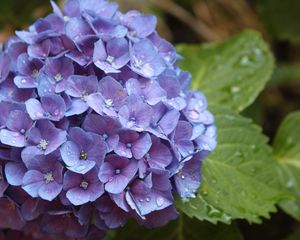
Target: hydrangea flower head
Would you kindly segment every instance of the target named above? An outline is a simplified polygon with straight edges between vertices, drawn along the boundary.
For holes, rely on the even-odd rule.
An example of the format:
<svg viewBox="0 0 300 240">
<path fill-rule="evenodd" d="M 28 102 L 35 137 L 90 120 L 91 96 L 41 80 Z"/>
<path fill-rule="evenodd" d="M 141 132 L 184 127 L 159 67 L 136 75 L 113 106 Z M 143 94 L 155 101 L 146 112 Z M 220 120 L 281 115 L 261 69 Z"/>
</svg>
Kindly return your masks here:
<svg viewBox="0 0 300 240">
<path fill-rule="evenodd" d="M 117 4 L 106 0 L 68 0 L 62 10 L 52 1 L 53 13 L 31 25 L 27 31 L 19 31 L 5 45 L 0 54 L 0 212 L 7 216 L 6 221 L 0 220 L 0 228 L 28 231 L 44 239 L 49 236 L 85 239 L 94 236 L 103 237 L 107 230 L 124 226 L 129 219 L 134 218 L 141 224 L 151 228 L 161 226 L 179 216 L 174 206 L 174 195 L 186 199 L 195 197 L 201 182 L 201 166 L 204 159 L 216 146 L 216 129 L 213 116 L 207 109 L 207 101 L 202 93 L 189 90 L 191 75 L 180 69 L 177 64 L 180 59 L 171 43 L 161 38 L 156 30 L 157 21 L 155 16 L 134 11 L 120 13 Z"/>
</svg>

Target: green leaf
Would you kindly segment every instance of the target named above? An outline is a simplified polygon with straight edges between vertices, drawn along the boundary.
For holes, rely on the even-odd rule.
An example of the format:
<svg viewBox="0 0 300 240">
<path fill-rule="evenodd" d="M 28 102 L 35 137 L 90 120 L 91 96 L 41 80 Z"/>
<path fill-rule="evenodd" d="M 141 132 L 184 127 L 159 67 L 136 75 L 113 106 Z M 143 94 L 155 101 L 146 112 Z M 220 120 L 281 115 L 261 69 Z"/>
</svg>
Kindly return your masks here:
<svg viewBox="0 0 300 240">
<path fill-rule="evenodd" d="M 241 240 L 243 239 L 241 235 L 235 225 L 228 226 L 223 224 L 214 225 L 207 222 L 201 222 L 195 219 L 191 219 L 182 215 L 181 215 L 178 220 L 170 223 L 166 226 L 162 228 L 150 229 L 146 229 L 133 223 L 127 225 L 116 233 L 115 237 L 112 239 L 133 240 L 196 240 L 200 239 L 211 240 Z"/>
<path fill-rule="evenodd" d="M 276 159 L 277 159 L 281 166 L 281 177 L 282 183 L 286 186 L 289 191 L 294 197 L 294 199 L 288 200 L 283 201 L 280 205 L 284 210 L 292 216 L 299 220 L 300 220 L 300 111 L 298 111 L 289 115 L 283 122 L 280 127 L 278 131 L 277 135 L 274 141 L 274 155 Z"/>
<path fill-rule="evenodd" d="M 261 18 L 267 29 L 273 37 L 279 40 L 289 40 L 293 42 L 300 43 L 300 13 L 299 15 L 300 9 L 300 0 L 256 0 L 256 4 L 258 12 Z"/>
<path fill-rule="evenodd" d="M 181 64 L 182 68 L 192 73 L 193 77 L 193 88 L 197 89 L 203 92 L 207 95 L 210 104 L 223 104 L 231 108 L 236 111 L 241 111 L 251 104 L 262 90 L 271 76 L 274 65 L 273 57 L 268 46 L 262 39 L 259 34 L 253 31 L 245 31 L 240 34 L 225 41 L 225 42 L 218 44 L 192 45 L 182 45 L 178 46 L 179 53 L 183 55 L 184 59 Z"/>
<path fill-rule="evenodd" d="M 261 129 L 255 125 L 249 120 L 231 111 L 221 107 L 212 107 L 212 111 L 215 115 L 218 128 L 218 146 L 214 153 L 209 156 L 204 162 L 202 170 L 203 178 L 202 184 L 196 198 L 192 199 L 187 202 L 177 201 L 177 207 L 182 211 L 191 217 L 195 217 L 201 220 L 207 220 L 214 223 L 220 221 L 228 223 L 233 219 L 245 219 L 250 222 L 261 223 L 260 217 L 269 217 L 269 212 L 274 212 L 276 209 L 274 205 L 280 200 L 285 197 L 280 188 L 278 177 L 278 165 L 276 161 L 272 159 L 272 151 L 267 143 L 268 139 L 261 133 Z"/>
</svg>

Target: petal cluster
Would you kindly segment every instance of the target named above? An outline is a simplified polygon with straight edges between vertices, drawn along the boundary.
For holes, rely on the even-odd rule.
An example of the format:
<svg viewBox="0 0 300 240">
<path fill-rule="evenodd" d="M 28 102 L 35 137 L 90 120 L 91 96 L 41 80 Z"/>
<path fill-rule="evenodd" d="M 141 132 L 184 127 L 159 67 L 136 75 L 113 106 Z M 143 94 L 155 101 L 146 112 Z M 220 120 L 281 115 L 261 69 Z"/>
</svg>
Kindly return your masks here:
<svg viewBox="0 0 300 240">
<path fill-rule="evenodd" d="M 177 64 L 180 58 L 171 44 L 159 36 L 155 29 L 157 21 L 154 16 L 134 11 L 121 14 L 116 3 L 103 0 L 68 0 L 62 12 L 52 1 L 53 13 L 37 21 L 26 31 L 17 31 L 15 36 L 6 43 L 0 53 L 0 214 L 6 218 L 0 218 L 0 228 L 25 231 L 45 239 L 45 234 L 80 239 L 88 239 L 101 236 L 108 230 L 122 226 L 131 218 L 148 227 L 158 227 L 177 217 L 173 199 L 176 194 L 185 200 L 195 196 L 201 181 L 201 163 L 216 146 L 216 129 L 213 116 L 207 109 L 206 98 L 201 92 L 189 91 L 191 75 L 181 70 Z"/>
</svg>

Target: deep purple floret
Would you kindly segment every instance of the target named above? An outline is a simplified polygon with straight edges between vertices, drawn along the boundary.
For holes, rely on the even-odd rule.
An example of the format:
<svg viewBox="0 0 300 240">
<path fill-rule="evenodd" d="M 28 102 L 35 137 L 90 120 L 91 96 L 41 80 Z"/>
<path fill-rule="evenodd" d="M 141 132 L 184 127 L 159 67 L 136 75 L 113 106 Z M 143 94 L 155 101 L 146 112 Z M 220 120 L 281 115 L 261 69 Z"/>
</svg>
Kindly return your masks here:
<svg viewBox="0 0 300 240">
<path fill-rule="evenodd" d="M 127 157 L 125 158 L 130 158 L 134 157 L 136 159 L 140 159 L 145 156 L 149 150 L 152 144 L 150 135 L 147 133 L 140 134 L 132 130 L 127 130 L 123 129 L 118 132 L 119 136 L 119 141 L 118 145 L 114 148 L 114 151 L 120 156 Z"/>
<path fill-rule="evenodd" d="M 99 93 L 95 93 L 88 96 L 87 99 L 87 104 L 96 112 L 101 115 L 106 115 L 110 116 L 115 117 L 117 116 L 117 112 L 124 103 L 126 98 L 126 92 L 123 87 L 118 81 L 113 78 L 108 76 L 99 81 Z"/>
<path fill-rule="evenodd" d="M 71 128 L 69 132 L 69 139 L 61 148 L 60 153 L 61 151 L 61 156 L 68 169 L 76 173 L 84 174 L 91 170 L 96 164 L 99 167 L 102 163 L 107 150 L 106 145 L 104 141 L 101 136 L 93 133 L 88 133 L 80 128 L 76 127 L 77 128 Z"/>
<path fill-rule="evenodd" d="M 96 167 L 83 175 L 69 171 L 66 172 L 64 176 L 64 190 L 66 191 L 66 195 L 69 201 L 75 206 L 82 205 L 89 202 L 93 202 L 101 196 L 104 192 L 104 188 L 98 177 L 98 168 Z"/>
<path fill-rule="evenodd" d="M 105 45 L 105 43 L 101 40 L 95 43 L 95 49 L 93 59 L 95 65 L 106 73 L 116 73 L 120 72 L 119 68 L 120 69 L 126 65 L 129 61 L 130 57 L 129 52 L 129 46 L 128 41 L 124 38 L 114 38 Z"/>
<path fill-rule="evenodd" d="M 27 113 L 19 110 L 13 110 L 15 111 L 11 111 L 7 118 L 6 127 L 6 129 L 2 129 L 0 132 L 0 141 L 4 144 L 6 144 L 15 147 L 24 147 L 26 142 L 26 136 L 29 130 L 31 129 L 33 122 Z"/>
<path fill-rule="evenodd" d="M 51 121 L 47 120 L 38 120 L 33 128 L 28 132 L 27 137 L 27 141 L 26 148 L 23 150 L 34 155 L 36 154 L 39 155 L 44 154 L 46 155 L 51 153 L 58 149 L 62 144 L 66 142 L 67 136 L 67 135 L 66 131 L 64 131 L 55 127 L 55 126 Z"/>
<path fill-rule="evenodd" d="M 27 170 L 23 178 L 23 182 L 22 187 L 27 193 L 33 197 L 39 197 L 45 200 L 51 201 L 58 196 L 62 189 L 62 180 L 63 168 L 62 164 L 58 161 L 58 157 L 56 153 L 45 156 L 41 155 L 31 156 L 27 155 L 22 158 L 26 166 Z"/>
<path fill-rule="evenodd" d="M 107 143 L 108 152 L 112 151 L 117 145 L 119 141 L 119 137 L 118 132 L 121 128 L 121 125 L 117 119 L 112 117 L 96 115 L 97 114 L 91 114 L 87 115 L 84 121 L 82 126 L 84 130 L 88 132 L 92 132 L 102 136 L 103 140 Z"/>
<path fill-rule="evenodd" d="M 90 77 L 74 75 L 69 77 L 65 92 L 67 95 L 73 98 L 72 101 L 71 105 L 67 110 L 65 116 L 70 117 L 68 116 L 78 115 L 83 113 L 88 110 L 89 106 L 86 102 L 88 98 L 88 96 L 98 91 L 98 81 L 96 77 L 91 75 Z"/>
<path fill-rule="evenodd" d="M 57 121 L 61 120 L 64 116 L 66 108 L 65 102 L 61 96 L 53 94 L 50 95 L 42 96 L 40 102 L 36 99 L 29 99 L 26 103 L 26 109 L 32 120 L 47 119 L 53 121 Z"/>
<path fill-rule="evenodd" d="M 105 183 L 105 190 L 110 193 L 115 194 L 121 193 L 127 186 L 130 181 L 132 180 L 135 175 L 137 171 L 137 163 L 135 159 L 130 160 L 124 157 L 121 157 L 117 155 L 109 155 L 105 160 L 105 161 L 102 165 L 99 172 L 99 178 L 101 182 Z"/>
</svg>

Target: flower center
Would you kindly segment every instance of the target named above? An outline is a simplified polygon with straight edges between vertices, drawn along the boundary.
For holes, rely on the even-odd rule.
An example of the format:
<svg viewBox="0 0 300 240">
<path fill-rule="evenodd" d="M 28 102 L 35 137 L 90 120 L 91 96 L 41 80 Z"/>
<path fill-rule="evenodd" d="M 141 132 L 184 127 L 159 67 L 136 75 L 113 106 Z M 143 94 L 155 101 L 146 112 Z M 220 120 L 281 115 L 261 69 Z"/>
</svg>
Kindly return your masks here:
<svg viewBox="0 0 300 240">
<path fill-rule="evenodd" d="M 35 69 L 32 71 L 32 76 L 33 78 L 37 78 L 39 75 L 39 70 Z"/>
<path fill-rule="evenodd" d="M 54 78 L 55 78 L 56 82 L 58 82 L 62 80 L 63 80 L 63 78 L 61 74 L 59 73 L 57 74 L 56 74 Z"/>
<path fill-rule="evenodd" d="M 132 144 L 131 143 L 127 143 L 126 146 L 127 148 L 131 148 L 132 146 Z"/>
<path fill-rule="evenodd" d="M 41 139 L 39 145 L 37 146 L 43 150 L 46 150 L 47 147 L 49 143 L 47 143 L 49 142 L 44 139 Z"/>
<path fill-rule="evenodd" d="M 87 101 L 87 97 L 90 95 L 88 93 L 85 89 L 82 93 L 82 97 L 81 97 L 83 101 Z"/>
<path fill-rule="evenodd" d="M 111 107 L 113 106 L 113 100 L 111 99 L 106 99 L 105 102 L 106 107 L 110 108 Z"/>
<path fill-rule="evenodd" d="M 53 175 L 52 172 L 47 172 L 49 173 L 44 174 L 44 179 L 47 184 L 54 181 Z"/>
<path fill-rule="evenodd" d="M 82 151 L 80 153 L 80 160 L 87 160 L 88 156 L 88 154 L 86 152 Z"/>
<path fill-rule="evenodd" d="M 136 31 L 130 31 L 129 34 L 131 37 L 136 37 L 137 35 Z"/>
<path fill-rule="evenodd" d="M 105 141 L 108 137 L 108 135 L 104 133 L 102 136 Z"/>
<path fill-rule="evenodd" d="M 88 188 L 89 184 L 87 181 L 83 180 L 80 185 L 80 187 L 84 189 L 85 190 Z"/>
<path fill-rule="evenodd" d="M 22 135 L 25 134 L 26 130 L 25 129 L 21 129 L 20 132 Z"/>
<path fill-rule="evenodd" d="M 107 62 L 111 64 L 114 60 L 115 58 L 112 56 L 108 56 L 106 60 Z"/>
<path fill-rule="evenodd" d="M 136 123 L 136 118 L 135 117 L 131 117 L 128 122 L 128 127 L 133 127 Z"/>
<path fill-rule="evenodd" d="M 116 169 L 115 171 L 115 175 L 116 173 L 117 175 L 121 173 L 121 170 L 120 169 Z"/>
<path fill-rule="evenodd" d="M 141 68 L 142 64 L 143 66 L 143 61 L 139 59 L 135 59 L 134 61 L 134 65 L 133 63 L 134 67 L 139 68 Z"/>
<path fill-rule="evenodd" d="M 46 118 L 48 118 L 52 116 L 52 114 L 48 112 L 46 112 L 42 115 Z"/>
</svg>

